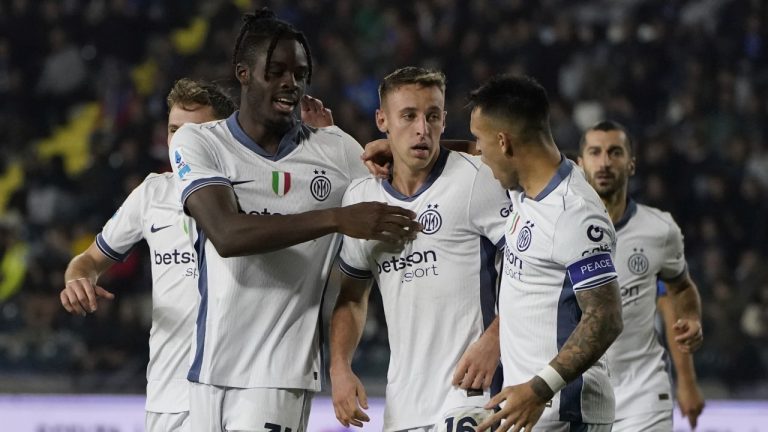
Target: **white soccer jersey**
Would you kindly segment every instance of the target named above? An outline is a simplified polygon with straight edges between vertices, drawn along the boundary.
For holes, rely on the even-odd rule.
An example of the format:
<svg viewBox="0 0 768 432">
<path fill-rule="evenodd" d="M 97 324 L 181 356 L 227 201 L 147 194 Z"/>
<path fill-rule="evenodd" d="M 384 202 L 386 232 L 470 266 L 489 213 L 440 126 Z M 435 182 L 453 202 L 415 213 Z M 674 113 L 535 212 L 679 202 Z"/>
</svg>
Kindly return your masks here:
<svg viewBox="0 0 768 432">
<path fill-rule="evenodd" d="M 197 271 L 196 256 L 192 245 L 195 231 L 192 219 L 184 214 L 180 205 L 172 173 L 150 174 L 128 197 L 117 212 L 106 224 L 96 238 L 96 244 L 105 255 L 117 261 L 125 259 L 134 245 L 143 239 L 147 240 L 151 261 L 153 310 L 149 343 L 150 351 L 147 373 L 147 390 L 146 411 L 169 413 L 189 411 L 187 372 L 190 361 L 190 342 L 194 327 L 194 314 L 197 304 Z"/>
<path fill-rule="evenodd" d="M 664 410 L 672 410 L 673 406 L 670 381 L 666 371 L 665 352 L 659 341 L 654 325 L 657 295 L 657 278 L 666 281 L 674 280 L 686 271 L 682 233 L 670 214 L 647 206 L 637 204 L 630 199 L 624 215 L 616 225 L 618 239 L 615 262 L 622 294 L 624 330 L 607 352 L 612 382 L 616 396 L 616 418 L 620 419 L 641 413 Z"/>
<path fill-rule="evenodd" d="M 194 359 L 188 377 L 192 381 L 220 386 L 244 388 L 267 387 L 319 390 L 321 385 L 320 332 L 320 307 L 331 259 L 327 259 L 334 236 L 330 235 L 272 252 L 240 257 L 222 258 L 200 230 L 197 246 L 200 267 L 199 288 L 201 300 L 196 323 L 196 335 Z M 345 190 L 352 178 L 368 173 L 359 158 L 363 150 L 356 141 L 336 127 L 313 129 L 299 123 L 284 137 L 275 155 L 269 155 L 242 130 L 238 123 L 237 112 L 227 119 L 198 125 L 186 124 L 172 138 L 170 155 L 182 203 L 198 189 L 211 185 L 223 185 L 233 188 L 242 212 L 252 214 L 293 214 L 339 206 Z"/>
<path fill-rule="evenodd" d="M 352 277 L 362 278 L 374 277 L 381 291 L 388 330 L 391 353 L 386 392 L 384 430 L 401 430 L 443 422 L 439 415 L 466 401 L 466 392 L 452 389 L 451 380 L 458 361 L 469 345 L 478 339 L 487 325 L 494 319 L 497 281 L 496 252 L 504 241 L 504 223 L 510 204 L 505 192 L 479 158 L 443 149 L 427 180 L 417 193 L 410 197 L 405 196 L 392 187 L 389 181 L 370 178 L 357 180 L 349 187 L 344 199 L 345 204 L 376 201 L 404 207 L 416 212 L 424 230 L 401 251 L 395 251 L 378 241 L 367 241 L 345 237 L 342 244 L 340 269 Z M 453 393 L 465 394 L 463 398 Z"/>
<path fill-rule="evenodd" d="M 511 192 L 513 211 L 507 219 L 505 256 L 499 300 L 500 338 L 505 387 L 527 382 L 556 356 L 581 319 L 581 312 L 575 296 L 575 291 L 592 289 L 617 279 L 611 257 L 615 246 L 615 231 L 603 204 L 584 176 L 583 171 L 564 157 L 555 175 L 542 192 L 534 198 L 527 197 L 521 192 Z M 583 374 L 557 393 L 541 419 L 582 423 L 612 423 L 614 418 L 614 399 L 605 362 L 602 358 Z"/>
</svg>

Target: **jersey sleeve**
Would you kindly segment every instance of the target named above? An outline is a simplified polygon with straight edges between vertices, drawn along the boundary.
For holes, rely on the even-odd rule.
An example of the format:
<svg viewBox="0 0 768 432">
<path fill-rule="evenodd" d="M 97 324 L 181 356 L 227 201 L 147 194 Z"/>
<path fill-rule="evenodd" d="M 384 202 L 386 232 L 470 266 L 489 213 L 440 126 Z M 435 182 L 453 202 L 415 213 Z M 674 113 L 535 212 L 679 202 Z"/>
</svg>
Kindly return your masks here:
<svg viewBox="0 0 768 432">
<path fill-rule="evenodd" d="M 185 125 L 176 132 L 172 139 L 169 151 L 170 160 L 175 177 L 177 190 L 181 198 L 181 203 L 186 212 L 185 202 L 192 193 L 206 186 L 217 185 L 231 186 L 231 182 L 222 172 L 220 164 L 212 150 L 211 145 L 198 127 L 191 125 Z"/>
<path fill-rule="evenodd" d="M 477 229 L 478 233 L 491 241 L 499 248 L 503 247 L 505 243 L 504 231 L 506 220 L 506 216 L 510 213 L 512 204 L 505 190 L 495 178 L 487 165 L 481 164 L 473 184 L 468 211 L 470 224 Z"/>
<path fill-rule="evenodd" d="M 143 215 L 147 197 L 147 179 L 133 190 L 112 217 L 104 226 L 101 231 L 96 237 L 96 245 L 103 254 L 113 260 L 118 261 L 125 260 L 134 246 L 143 239 Z"/>
<path fill-rule="evenodd" d="M 359 178 L 368 176 L 369 172 L 361 160 L 361 156 L 363 152 L 363 148 L 360 143 L 348 134 L 339 129 L 342 134 L 341 143 L 348 167 L 349 179 L 352 180 Z"/>
<path fill-rule="evenodd" d="M 669 228 L 663 252 L 663 262 L 659 274 L 659 278 L 664 281 L 673 281 L 685 273 L 687 267 L 684 252 L 684 248 L 683 235 L 678 225 L 672 220 L 670 215 Z"/>
<path fill-rule="evenodd" d="M 617 279 L 617 275 L 612 258 L 616 244 L 616 234 L 613 226 L 604 210 L 587 202 L 582 202 L 572 206 L 562 213 L 556 224 L 553 239 L 553 260 L 565 267 L 573 287 L 574 291 L 596 288 Z"/>
<path fill-rule="evenodd" d="M 341 250 L 339 256 L 339 268 L 344 274 L 357 279 L 369 279 L 374 276 L 370 270 L 364 248 L 365 240 L 344 236 L 342 241 Z M 360 202 L 354 196 L 355 194 L 353 190 L 357 184 L 356 182 L 348 187 L 342 200 L 342 207 Z"/>
</svg>

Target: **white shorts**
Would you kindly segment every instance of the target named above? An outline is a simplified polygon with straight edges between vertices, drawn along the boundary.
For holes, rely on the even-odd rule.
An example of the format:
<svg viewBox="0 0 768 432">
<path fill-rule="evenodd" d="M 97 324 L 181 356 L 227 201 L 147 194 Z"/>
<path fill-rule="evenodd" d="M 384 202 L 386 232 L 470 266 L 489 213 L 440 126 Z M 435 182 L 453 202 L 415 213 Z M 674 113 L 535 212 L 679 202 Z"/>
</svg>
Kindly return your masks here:
<svg viewBox="0 0 768 432">
<path fill-rule="evenodd" d="M 436 432 L 450 432 L 475 430 L 475 427 L 494 414 L 494 410 L 488 410 L 484 408 L 490 399 L 490 391 L 467 390 L 452 388 L 445 400 L 441 409 L 441 414 L 437 421 L 435 428 Z"/>
<path fill-rule="evenodd" d="M 190 432 L 189 412 L 187 411 L 176 413 L 160 413 L 147 411 L 145 417 L 145 432 Z"/>
<path fill-rule="evenodd" d="M 640 414 L 616 420 L 613 427 L 613 432 L 632 432 L 636 431 L 651 432 L 671 432 L 673 429 L 673 414 L 671 410 L 665 410 L 663 411 L 654 411 Z"/>
<path fill-rule="evenodd" d="M 434 424 L 429 426 L 418 427 L 414 428 L 401 430 L 395 432 L 435 432 L 435 428 Z"/>
<path fill-rule="evenodd" d="M 192 432 L 289 432 L 306 432 L 313 392 L 301 389 L 249 388 L 232 388 L 196 383 L 190 383 L 190 423 Z"/>
<path fill-rule="evenodd" d="M 532 430 L 534 432 L 611 432 L 613 424 L 592 424 L 572 422 L 556 421 L 539 421 Z"/>
</svg>

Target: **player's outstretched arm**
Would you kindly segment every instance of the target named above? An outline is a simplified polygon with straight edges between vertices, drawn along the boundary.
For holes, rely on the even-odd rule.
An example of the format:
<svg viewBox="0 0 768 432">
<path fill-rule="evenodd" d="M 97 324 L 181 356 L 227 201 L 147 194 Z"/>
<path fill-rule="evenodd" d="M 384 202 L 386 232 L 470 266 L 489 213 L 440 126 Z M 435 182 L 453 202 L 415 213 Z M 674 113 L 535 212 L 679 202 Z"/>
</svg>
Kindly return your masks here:
<svg viewBox="0 0 768 432">
<path fill-rule="evenodd" d="M 499 333 L 499 320 L 497 316 L 489 327 L 484 332 L 479 339 L 469 346 L 458 362 L 453 377 L 452 384 L 463 389 L 484 389 L 489 388 L 492 382 L 494 374 L 498 367 L 500 356 Z"/>
<path fill-rule="evenodd" d="M 96 284 L 98 277 L 116 262 L 102 253 L 94 241 L 86 251 L 74 257 L 70 262 L 65 272 L 65 286 L 60 295 L 61 304 L 70 313 L 84 316 L 88 312 L 95 312 L 97 308 L 97 298 L 113 299 L 114 295 Z"/>
<path fill-rule="evenodd" d="M 330 327 L 330 347 L 331 355 L 330 374 L 332 386 L 332 397 L 336 416 L 340 423 L 346 427 L 351 425 L 361 427 L 370 420 L 368 416 L 363 410 L 368 409 L 367 398 L 364 387 L 359 379 L 351 369 L 351 362 L 356 348 L 362 335 L 367 313 L 368 298 L 371 286 L 371 279 L 363 280 L 350 277 L 342 273 L 341 288 L 332 316 Z"/>
<path fill-rule="evenodd" d="M 690 277 L 689 273 L 685 272 L 684 274 L 673 281 L 666 282 L 667 288 L 667 297 L 673 305 L 674 313 L 677 318 L 670 328 L 674 330 L 674 338 L 667 339 L 670 346 L 675 345 L 683 352 L 688 353 L 694 352 L 700 347 L 703 342 L 703 333 L 701 323 L 701 305 L 700 298 L 697 287 Z"/>
<path fill-rule="evenodd" d="M 696 428 L 697 420 L 704 408 L 705 404 L 703 395 L 698 385 L 692 354 L 681 350 L 679 344 L 671 342 L 676 335 L 674 326 L 678 319 L 674 306 L 668 295 L 658 297 L 657 308 L 663 319 L 669 352 L 672 358 L 676 374 L 676 398 L 682 415 L 687 418 L 692 429 Z"/>
<path fill-rule="evenodd" d="M 478 426 L 477 431 L 484 430 L 501 421 L 501 427 L 495 430 L 502 432 L 509 430 L 516 432 L 522 429 L 531 430 L 541 417 L 546 404 L 564 385 L 580 376 L 601 357 L 623 329 L 619 288 L 616 280 L 595 288 L 576 291 L 576 298 L 582 311 L 582 318 L 557 355 L 541 373 L 525 383 L 504 388 L 485 407 L 490 409 L 506 401 L 502 409 Z M 547 377 L 548 381 L 544 380 L 543 376 Z"/>
<path fill-rule="evenodd" d="M 291 215 L 253 215 L 240 212 L 234 191 L 228 186 L 211 185 L 194 191 L 186 200 L 186 207 L 222 257 L 240 256 L 270 252 L 315 239 L 328 234 L 339 233 L 356 238 L 377 240 L 397 244 L 414 239 L 420 225 L 413 219 L 417 216 L 412 211 L 376 202 L 366 202 L 344 207 L 319 210 Z"/>
</svg>

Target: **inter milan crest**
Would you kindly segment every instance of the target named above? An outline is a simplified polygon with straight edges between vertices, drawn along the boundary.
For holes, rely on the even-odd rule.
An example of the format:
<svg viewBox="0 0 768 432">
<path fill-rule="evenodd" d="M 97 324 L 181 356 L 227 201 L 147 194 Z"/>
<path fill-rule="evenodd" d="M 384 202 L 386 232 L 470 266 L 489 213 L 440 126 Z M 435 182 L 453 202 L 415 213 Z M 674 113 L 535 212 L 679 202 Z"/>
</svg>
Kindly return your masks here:
<svg viewBox="0 0 768 432">
<path fill-rule="evenodd" d="M 315 169 L 314 172 L 315 176 L 312 180 L 310 184 L 310 190 L 312 195 L 315 199 L 319 201 L 323 201 L 327 199 L 331 192 L 331 183 L 328 177 L 326 177 L 326 170 L 319 170 Z"/>
<path fill-rule="evenodd" d="M 644 250 L 641 248 L 633 248 L 633 254 L 629 257 L 628 262 L 628 267 L 633 274 L 637 275 L 641 275 L 647 272 L 649 266 L 649 262 L 647 258 L 644 254 Z"/>
<path fill-rule="evenodd" d="M 427 210 L 422 213 L 418 218 L 418 222 L 422 225 L 422 233 L 427 234 L 433 234 L 438 231 L 441 227 L 442 223 L 442 218 L 437 209 L 439 204 L 428 204 Z"/>
<path fill-rule="evenodd" d="M 525 222 L 523 227 L 520 231 L 517 238 L 517 248 L 519 252 L 523 252 L 529 248 L 531 244 L 532 238 L 532 229 L 535 225 L 529 220 Z"/>
</svg>

